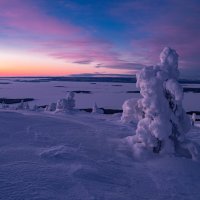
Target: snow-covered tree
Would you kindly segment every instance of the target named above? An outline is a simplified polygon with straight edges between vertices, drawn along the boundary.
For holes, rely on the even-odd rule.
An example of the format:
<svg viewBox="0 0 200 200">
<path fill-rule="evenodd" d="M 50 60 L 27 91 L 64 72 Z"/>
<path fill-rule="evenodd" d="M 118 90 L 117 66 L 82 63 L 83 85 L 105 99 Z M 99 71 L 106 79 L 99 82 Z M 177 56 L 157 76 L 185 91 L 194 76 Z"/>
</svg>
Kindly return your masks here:
<svg viewBox="0 0 200 200">
<path fill-rule="evenodd" d="M 131 98 L 133 99 L 129 99 L 124 102 L 122 106 L 123 111 L 122 115 L 121 120 L 123 123 L 127 123 L 136 122 L 142 118 L 143 113 L 140 108 L 140 106 L 135 98 Z"/>
<path fill-rule="evenodd" d="M 45 109 L 45 111 L 55 111 L 56 109 L 56 103 L 52 103 L 48 105 L 47 105 Z"/>
<path fill-rule="evenodd" d="M 160 55 L 160 64 L 153 66 L 143 68 L 137 75 L 137 87 L 140 88 L 140 92 L 142 96 L 142 98 L 138 100 L 138 105 L 140 105 L 141 111 L 143 114 L 142 119 L 138 123 L 136 133 L 134 137 L 135 144 L 134 145 L 135 148 L 144 149 L 148 149 L 156 153 L 173 153 L 182 151 L 181 149 L 186 146 L 185 134 L 189 131 L 190 127 L 190 119 L 186 114 L 184 110 L 182 105 L 183 95 L 183 90 L 181 86 L 178 82 L 179 73 L 178 66 L 178 55 L 175 50 L 167 47 L 163 49 Z M 191 152 L 188 153 L 192 154 Z"/>
<path fill-rule="evenodd" d="M 67 109 L 69 110 L 73 110 L 75 107 L 75 101 L 74 96 L 75 98 L 75 93 L 73 92 L 69 92 L 67 96 Z"/>
<path fill-rule="evenodd" d="M 74 109 L 75 105 L 74 92 L 69 92 L 69 93 L 66 98 L 60 99 L 57 101 L 56 107 L 56 111 L 72 111 Z"/>
<path fill-rule="evenodd" d="M 66 107 L 67 102 L 66 104 L 66 99 L 59 99 L 57 102 L 56 107 L 56 111 L 64 111 L 65 110 L 67 106 Z"/>
<path fill-rule="evenodd" d="M 95 102 L 94 105 L 92 109 L 92 113 L 104 114 L 102 113 L 104 113 L 102 109 L 98 108 L 97 104 Z"/>
<path fill-rule="evenodd" d="M 30 108 L 30 107 L 28 103 L 29 102 L 24 102 L 22 99 L 21 101 L 16 108 L 18 110 L 29 110 Z"/>
</svg>

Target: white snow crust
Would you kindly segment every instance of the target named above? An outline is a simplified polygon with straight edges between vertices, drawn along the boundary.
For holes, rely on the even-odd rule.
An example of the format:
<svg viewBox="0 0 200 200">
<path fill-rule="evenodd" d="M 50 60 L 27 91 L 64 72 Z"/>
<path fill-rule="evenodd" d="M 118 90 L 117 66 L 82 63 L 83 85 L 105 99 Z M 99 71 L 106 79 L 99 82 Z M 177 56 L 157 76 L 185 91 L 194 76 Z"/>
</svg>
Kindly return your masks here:
<svg viewBox="0 0 200 200">
<path fill-rule="evenodd" d="M 88 199 L 99 200 L 103 199 L 108 200 L 132 200 L 136 199 L 144 200 L 148 199 L 161 200 L 176 199 L 195 200 L 200 199 L 200 162 L 180 157 L 160 156 L 149 157 L 143 160 L 137 160 L 132 155 L 132 151 L 128 148 L 127 143 L 124 138 L 133 134 L 133 126 L 129 125 L 121 125 L 119 116 L 94 115 L 85 113 L 77 113 L 73 114 L 59 113 L 55 114 L 51 113 L 26 111 L 7 111 L 1 110 L 0 116 L 0 200 L 19 200 L 23 199 L 34 200 L 83 200 Z M 200 129 L 196 126 L 194 126 L 187 136 L 196 142 L 200 143 Z"/>
</svg>

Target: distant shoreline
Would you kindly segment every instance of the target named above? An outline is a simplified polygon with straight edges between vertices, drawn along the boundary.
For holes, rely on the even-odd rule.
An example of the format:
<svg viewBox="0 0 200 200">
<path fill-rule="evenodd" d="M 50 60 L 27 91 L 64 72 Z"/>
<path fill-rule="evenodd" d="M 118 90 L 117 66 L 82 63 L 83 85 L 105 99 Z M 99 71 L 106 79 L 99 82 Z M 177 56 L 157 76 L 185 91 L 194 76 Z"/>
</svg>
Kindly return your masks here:
<svg viewBox="0 0 200 200">
<path fill-rule="evenodd" d="M 0 77 L 0 80 L 11 79 L 16 79 L 15 82 L 32 82 L 36 83 L 45 82 L 57 81 L 74 82 L 94 82 L 92 83 L 99 82 L 106 82 L 125 83 L 136 83 L 136 78 L 133 74 L 133 76 L 125 77 L 110 76 L 103 77 L 105 76 L 99 77 L 78 77 L 70 76 L 66 77 L 62 76 L 51 77 L 47 76 L 41 77 L 4 77 Z M 183 84 L 200 84 L 200 80 L 196 79 L 185 79 L 181 78 L 180 80 L 179 78 L 179 82 Z M 26 80 L 21 80 L 23 79 L 28 79 Z"/>
</svg>

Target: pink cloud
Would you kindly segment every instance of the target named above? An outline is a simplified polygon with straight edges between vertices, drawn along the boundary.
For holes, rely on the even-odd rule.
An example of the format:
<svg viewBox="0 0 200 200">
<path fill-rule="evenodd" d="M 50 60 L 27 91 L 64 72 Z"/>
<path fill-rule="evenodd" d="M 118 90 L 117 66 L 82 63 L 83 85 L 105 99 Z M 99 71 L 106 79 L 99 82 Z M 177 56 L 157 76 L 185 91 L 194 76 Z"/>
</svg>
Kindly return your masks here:
<svg viewBox="0 0 200 200">
<path fill-rule="evenodd" d="M 139 53 L 137 50 L 132 52 L 134 55 L 143 56 L 141 55 L 145 56 L 145 60 L 151 63 L 158 61 L 158 57 L 159 53 L 163 47 L 168 46 L 175 48 L 180 55 L 180 61 L 183 67 L 191 66 L 192 65 L 193 66 L 200 62 L 200 57 L 199 59 L 200 51 L 199 47 L 200 45 L 200 41 L 198 35 L 200 34 L 200 30 L 195 30 L 188 28 L 185 27 L 186 24 L 177 26 L 173 23 L 169 24 L 168 22 L 158 21 L 160 22 L 155 22 L 152 24 L 143 28 L 149 29 L 151 25 L 151 27 L 157 27 L 152 30 L 151 35 L 150 37 L 144 38 L 140 40 L 141 39 L 132 39 L 132 47 L 135 49 L 139 49 L 140 51 Z"/>
<path fill-rule="evenodd" d="M 14 29 L 18 31 L 24 31 L 35 34 L 40 34 L 57 35 L 66 36 L 71 35 L 78 32 L 79 28 L 70 24 L 70 23 L 65 22 L 61 22 L 58 20 L 54 18 L 49 16 L 43 12 L 40 11 L 35 5 L 30 2 L 32 1 L 12 0 L 7 1 L 5 0 L 1 0 L 0 3 L 0 15 L 1 19 L 0 24 L 1 26 L 5 26 L 9 28 Z"/>
<path fill-rule="evenodd" d="M 51 56 L 61 59 L 71 60 L 71 62 L 75 62 L 85 60 L 90 60 L 90 62 L 118 62 L 118 60 L 119 54 L 113 51 L 112 50 L 112 46 L 109 42 L 103 41 L 99 41 L 92 38 L 81 38 L 83 39 L 75 40 L 76 41 L 70 40 L 71 41 L 65 40 L 57 40 L 48 42 L 43 42 L 39 44 L 40 48 L 36 48 L 35 51 L 45 52 L 46 53 Z"/>
<path fill-rule="evenodd" d="M 144 24 L 140 27 L 140 31 L 144 33 L 151 33 L 147 37 L 140 39 L 132 38 L 132 48 L 141 50 L 139 52 L 136 50 L 133 51 L 133 55 L 137 54 L 139 56 L 143 55 L 147 63 L 153 63 L 158 61 L 158 57 L 159 53 L 164 46 L 170 46 L 176 49 L 180 56 L 180 64 L 182 68 L 189 67 L 196 69 L 200 62 L 200 48 L 200 41 L 199 37 L 200 33 L 199 18 L 200 9 L 192 0 L 189 4 L 187 0 L 183 2 L 173 0 L 169 12 L 163 13 L 159 10 L 159 17 L 153 18 L 148 23 Z"/>
<path fill-rule="evenodd" d="M 113 44 L 107 41 L 97 39 L 92 36 L 83 28 L 70 23 L 65 21 L 63 22 L 59 20 L 55 17 L 47 15 L 46 13 L 41 11 L 32 1 L 26 0 L 27 1 L 19 0 L 0 0 L 0 25 L 6 28 L 2 30 L 7 36 L 16 37 L 20 45 L 22 43 L 27 46 L 31 46 L 32 51 L 40 52 L 48 55 L 55 58 L 60 59 L 66 60 L 68 62 L 77 63 L 83 60 L 89 60 L 91 64 L 91 62 L 111 62 L 113 63 L 118 62 L 118 58 L 119 54 L 113 51 Z M 14 42 L 16 45 L 16 38 Z"/>
<path fill-rule="evenodd" d="M 194 0 L 189 1 L 185 0 L 180 1 L 178 0 L 169 0 L 161 2 L 157 1 L 130 1 L 120 2 L 116 4 L 110 10 L 110 14 L 119 20 L 124 22 L 128 26 L 127 33 L 131 38 L 132 57 L 135 57 L 135 61 L 141 63 L 148 65 L 151 65 L 159 62 L 159 54 L 163 47 L 168 46 L 175 48 L 180 55 L 180 65 L 184 68 L 190 68 L 196 70 L 200 63 L 200 38 L 199 40 L 200 30 L 199 22 L 200 14 L 200 3 Z"/>
</svg>

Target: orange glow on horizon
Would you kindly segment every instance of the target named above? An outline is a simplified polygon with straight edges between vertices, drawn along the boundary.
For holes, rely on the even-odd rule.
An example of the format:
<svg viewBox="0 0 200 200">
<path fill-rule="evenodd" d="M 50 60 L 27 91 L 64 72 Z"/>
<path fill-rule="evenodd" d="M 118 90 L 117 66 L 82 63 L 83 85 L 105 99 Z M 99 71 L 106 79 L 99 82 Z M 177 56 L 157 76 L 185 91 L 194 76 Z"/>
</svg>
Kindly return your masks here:
<svg viewBox="0 0 200 200">
<path fill-rule="evenodd" d="M 97 69 L 95 66 L 99 63 L 85 64 L 87 65 L 74 63 L 70 60 L 65 59 L 60 59 L 45 55 L 42 55 L 38 53 L 33 52 L 11 51 L 10 50 L 4 51 L 0 49 L 0 77 L 4 77 L 25 76 L 65 76 L 73 74 L 92 73 L 96 73 Z M 127 70 L 123 70 L 113 69 L 109 68 L 109 73 L 118 74 L 122 73 L 126 73 L 129 71 Z M 98 68 L 98 74 L 99 73 L 105 74 L 108 73 L 108 69 L 101 67 L 103 68 Z"/>
<path fill-rule="evenodd" d="M 0 50 L 0 76 L 10 76 L 8 77 L 15 76 L 60 76 L 73 74 L 84 73 L 86 69 L 90 71 L 91 71 L 91 68 L 87 67 L 83 67 L 78 64 L 67 62 L 63 60 L 59 59 L 52 58 L 47 56 L 22 52 L 4 52 Z"/>
</svg>

